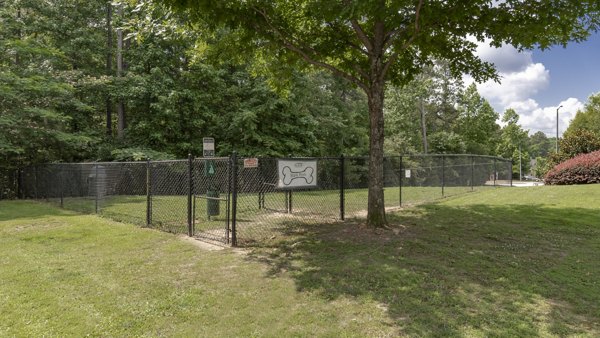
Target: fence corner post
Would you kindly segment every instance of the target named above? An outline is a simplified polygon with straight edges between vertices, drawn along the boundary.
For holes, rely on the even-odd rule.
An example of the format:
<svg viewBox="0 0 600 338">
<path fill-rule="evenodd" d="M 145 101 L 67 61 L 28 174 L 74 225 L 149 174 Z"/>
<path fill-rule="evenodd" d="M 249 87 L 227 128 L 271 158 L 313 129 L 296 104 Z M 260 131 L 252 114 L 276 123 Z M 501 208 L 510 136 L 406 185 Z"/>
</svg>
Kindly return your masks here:
<svg viewBox="0 0 600 338">
<path fill-rule="evenodd" d="M 98 168 L 98 164 L 96 161 L 95 166 L 94 184 L 95 194 L 95 213 L 98 214 L 99 208 L 99 204 L 98 206 L 99 200 L 99 191 Z"/>
<path fill-rule="evenodd" d="M 192 229 L 192 174 L 192 155 L 190 152 L 188 155 L 188 183 L 187 210 L 188 232 L 188 236 L 191 237 L 193 236 Z"/>
<path fill-rule="evenodd" d="M 345 158 L 343 154 L 340 157 L 340 174 L 339 181 L 340 187 L 339 185 L 340 193 L 340 218 L 342 221 L 345 220 Z"/>
<path fill-rule="evenodd" d="M 231 212 L 232 216 L 231 225 L 231 245 L 235 248 L 237 245 L 237 214 L 236 216 L 237 210 L 237 191 L 238 181 L 237 176 L 238 172 L 237 167 L 237 153 L 234 151 L 231 158 L 232 164 L 232 189 Z"/>
</svg>

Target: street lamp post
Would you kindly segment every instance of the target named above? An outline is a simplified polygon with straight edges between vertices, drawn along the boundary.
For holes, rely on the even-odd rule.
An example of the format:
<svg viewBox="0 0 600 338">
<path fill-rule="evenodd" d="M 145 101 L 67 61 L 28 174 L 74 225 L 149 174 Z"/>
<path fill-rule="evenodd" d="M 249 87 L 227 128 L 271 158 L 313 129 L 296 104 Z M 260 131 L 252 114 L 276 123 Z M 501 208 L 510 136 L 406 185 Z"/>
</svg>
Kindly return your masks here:
<svg viewBox="0 0 600 338">
<path fill-rule="evenodd" d="M 558 140 L 559 142 L 559 109 L 563 107 L 561 104 L 556 110 L 556 153 L 558 153 L 559 149 Z"/>
</svg>

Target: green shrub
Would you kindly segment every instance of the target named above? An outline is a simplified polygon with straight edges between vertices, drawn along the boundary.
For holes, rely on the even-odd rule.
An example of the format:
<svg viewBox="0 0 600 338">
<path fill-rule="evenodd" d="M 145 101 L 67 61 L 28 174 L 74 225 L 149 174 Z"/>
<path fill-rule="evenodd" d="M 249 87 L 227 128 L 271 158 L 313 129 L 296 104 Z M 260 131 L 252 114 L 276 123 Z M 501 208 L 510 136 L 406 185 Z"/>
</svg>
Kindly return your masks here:
<svg viewBox="0 0 600 338">
<path fill-rule="evenodd" d="M 546 184 L 562 185 L 577 184 L 600 183 L 600 150 L 586 154 L 582 154 L 557 165 L 548 172 L 544 180 Z"/>
<path fill-rule="evenodd" d="M 564 137 L 560 142 L 560 152 L 563 153 L 566 158 L 572 158 L 578 155 L 592 152 L 600 149 L 600 137 L 590 131 L 583 129 L 579 129 L 572 132 L 565 133 Z"/>
<path fill-rule="evenodd" d="M 563 139 L 559 142 L 560 148 L 558 153 L 553 152 L 548 157 L 546 168 L 541 168 L 541 170 L 546 170 L 546 172 L 557 165 L 570 159 L 578 155 L 592 152 L 600 149 L 600 137 L 595 134 L 594 133 L 584 129 L 576 129 L 565 134 Z"/>
</svg>

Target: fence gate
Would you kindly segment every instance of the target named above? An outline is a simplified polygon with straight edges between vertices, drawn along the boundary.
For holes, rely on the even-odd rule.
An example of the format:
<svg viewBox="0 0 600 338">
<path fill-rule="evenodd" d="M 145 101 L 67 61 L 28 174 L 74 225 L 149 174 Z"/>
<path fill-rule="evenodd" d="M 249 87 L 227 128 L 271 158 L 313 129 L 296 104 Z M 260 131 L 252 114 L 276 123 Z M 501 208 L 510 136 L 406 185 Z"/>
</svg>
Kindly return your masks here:
<svg viewBox="0 0 600 338">
<path fill-rule="evenodd" d="M 231 162 L 229 158 L 199 158 L 190 160 L 190 186 L 191 210 L 192 232 L 194 236 L 202 239 L 226 244 L 231 243 L 231 198 L 231 187 L 232 177 Z"/>
</svg>

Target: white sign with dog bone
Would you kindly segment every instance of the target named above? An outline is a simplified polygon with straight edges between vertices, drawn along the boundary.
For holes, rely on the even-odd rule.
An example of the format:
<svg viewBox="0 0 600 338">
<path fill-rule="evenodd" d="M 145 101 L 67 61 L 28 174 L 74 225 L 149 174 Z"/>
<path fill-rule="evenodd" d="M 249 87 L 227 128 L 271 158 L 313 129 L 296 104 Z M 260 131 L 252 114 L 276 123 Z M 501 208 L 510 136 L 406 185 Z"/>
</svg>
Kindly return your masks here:
<svg viewBox="0 0 600 338">
<path fill-rule="evenodd" d="M 313 187 L 317 187 L 317 160 L 312 160 L 300 159 L 296 160 L 290 159 L 278 160 L 278 188 L 292 188 Z"/>
</svg>

